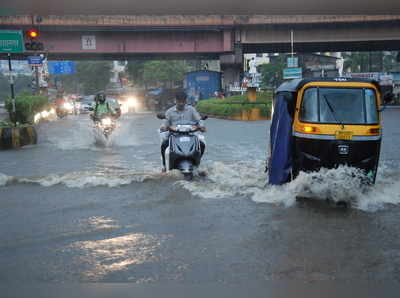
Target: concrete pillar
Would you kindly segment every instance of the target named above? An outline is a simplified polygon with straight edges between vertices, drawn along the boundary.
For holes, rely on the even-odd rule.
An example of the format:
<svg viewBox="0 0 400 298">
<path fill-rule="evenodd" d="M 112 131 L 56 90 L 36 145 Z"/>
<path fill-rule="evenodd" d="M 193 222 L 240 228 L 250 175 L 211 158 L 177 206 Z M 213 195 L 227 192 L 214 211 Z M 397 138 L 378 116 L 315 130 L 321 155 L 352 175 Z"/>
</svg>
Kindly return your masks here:
<svg viewBox="0 0 400 298">
<path fill-rule="evenodd" d="M 224 54 L 220 55 L 220 59 L 221 71 L 223 74 L 222 87 L 224 90 L 228 90 L 230 86 L 240 87 L 242 82 L 243 74 L 243 54 L 242 49 L 240 44 L 236 44 L 234 47 L 234 53 L 230 54 Z"/>
<path fill-rule="evenodd" d="M 241 65 L 233 64 L 221 64 L 221 72 L 223 73 L 222 88 L 225 89 L 229 88 L 229 86 L 235 86 L 240 87 L 242 79 L 242 67 Z"/>
<path fill-rule="evenodd" d="M 226 90 L 231 86 L 240 87 L 242 82 L 243 74 L 243 51 L 242 47 L 240 43 L 233 44 L 233 53 L 227 54 L 223 54 L 219 57 L 221 68 L 221 72 L 223 73 L 222 88 Z"/>
</svg>

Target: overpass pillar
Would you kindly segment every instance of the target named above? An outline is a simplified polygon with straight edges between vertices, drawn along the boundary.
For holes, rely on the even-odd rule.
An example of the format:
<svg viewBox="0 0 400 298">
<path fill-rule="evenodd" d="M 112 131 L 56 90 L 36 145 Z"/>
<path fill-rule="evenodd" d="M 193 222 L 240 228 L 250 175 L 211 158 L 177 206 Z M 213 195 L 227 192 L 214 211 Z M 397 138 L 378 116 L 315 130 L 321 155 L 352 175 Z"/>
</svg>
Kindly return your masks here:
<svg viewBox="0 0 400 298">
<path fill-rule="evenodd" d="M 223 74 L 222 88 L 227 92 L 229 92 L 230 87 L 240 87 L 242 82 L 243 74 L 243 53 L 242 48 L 240 44 L 235 44 L 234 53 L 228 54 L 220 54 L 220 62 L 221 70 Z"/>
</svg>

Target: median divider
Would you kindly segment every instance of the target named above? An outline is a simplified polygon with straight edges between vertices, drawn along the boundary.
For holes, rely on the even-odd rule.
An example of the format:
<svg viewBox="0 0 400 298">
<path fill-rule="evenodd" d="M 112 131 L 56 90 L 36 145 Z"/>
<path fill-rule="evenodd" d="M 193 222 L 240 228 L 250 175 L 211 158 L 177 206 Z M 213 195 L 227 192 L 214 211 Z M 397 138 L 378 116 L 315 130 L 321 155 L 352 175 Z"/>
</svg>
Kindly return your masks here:
<svg viewBox="0 0 400 298">
<path fill-rule="evenodd" d="M 19 148 L 23 146 L 37 144 L 37 133 L 35 128 L 31 125 L 25 125 L 18 127 L 0 127 L 0 149 L 4 150 L 7 149 L 14 149 Z"/>
<path fill-rule="evenodd" d="M 231 120 L 248 121 L 266 120 L 270 120 L 270 117 L 264 116 L 261 115 L 261 113 L 260 109 L 254 108 L 255 109 L 247 110 L 242 110 L 240 114 L 234 115 L 219 115 L 207 114 L 208 116 L 212 118 L 225 119 Z"/>
<path fill-rule="evenodd" d="M 270 119 L 272 102 L 272 92 L 260 92 L 256 94 L 255 89 L 253 93 L 249 92 L 248 94 L 236 95 L 222 99 L 205 99 L 199 101 L 196 108 L 200 113 L 208 115 L 209 117 L 216 118 L 234 120 L 245 121 L 268 120 Z"/>
</svg>

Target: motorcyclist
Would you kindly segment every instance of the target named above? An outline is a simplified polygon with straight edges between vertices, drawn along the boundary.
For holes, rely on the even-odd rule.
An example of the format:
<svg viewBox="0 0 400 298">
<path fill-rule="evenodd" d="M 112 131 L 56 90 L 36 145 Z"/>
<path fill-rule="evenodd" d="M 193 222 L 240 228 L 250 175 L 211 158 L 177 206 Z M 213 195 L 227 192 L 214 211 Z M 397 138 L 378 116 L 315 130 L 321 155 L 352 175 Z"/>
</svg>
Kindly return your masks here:
<svg viewBox="0 0 400 298">
<path fill-rule="evenodd" d="M 206 132 L 206 129 L 200 115 L 194 107 L 186 104 L 187 99 L 187 95 L 183 92 L 178 92 L 175 97 L 175 105 L 166 111 L 165 115 L 165 119 L 160 129 L 161 136 L 162 140 L 161 146 L 162 166 L 162 172 L 166 172 L 165 163 L 165 151 L 169 144 L 169 129 L 174 126 L 180 121 L 189 121 L 197 123 L 194 128 L 202 132 Z M 205 144 L 202 136 L 199 136 L 201 151 L 202 156 L 205 149 Z"/>
<path fill-rule="evenodd" d="M 95 105 L 93 110 L 93 114 L 91 116 L 92 120 L 96 122 L 107 116 L 114 117 L 118 116 L 116 112 L 113 108 L 107 101 L 106 103 L 106 97 L 105 93 L 101 92 L 100 92 L 96 94 L 95 99 Z"/>
</svg>

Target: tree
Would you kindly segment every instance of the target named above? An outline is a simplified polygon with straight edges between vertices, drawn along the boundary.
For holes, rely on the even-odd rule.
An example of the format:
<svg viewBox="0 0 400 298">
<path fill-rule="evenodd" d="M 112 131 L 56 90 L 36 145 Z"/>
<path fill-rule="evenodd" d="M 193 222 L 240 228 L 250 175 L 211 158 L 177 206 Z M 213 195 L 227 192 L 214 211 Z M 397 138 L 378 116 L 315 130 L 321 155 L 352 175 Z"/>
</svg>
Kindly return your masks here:
<svg viewBox="0 0 400 298">
<path fill-rule="evenodd" d="M 51 78 L 55 80 L 61 80 L 63 89 L 67 92 L 72 93 L 82 92 L 85 94 L 93 94 L 106 89 L 110 82 L 112 65 L 112 61 L 77 61 L 76 64 L 76 73 L 73 75 L 55 75 Z"/>
<path fill-rule="evenodd" d="M 32 77 L 23 75 L 17 75 L 19 76 L 15 77 L 14 84 L 15 95 L 19 94 L 20 93 L 26 92 L 30 93 L 32 91 L 31 86 L 32 81 Z M 0 75 L 0 101 L 2 101 L 10 96 L 11 96 L 10 85 L 8 77 L 4 76 L 1 72 Z"/>
<path fill-rule="evenodd" d="M 76 69 L 76 76 L 80 83 L 85 94 L 93 94 L 99 91 L 106 89 L 109 84 L 111 76 L 112 62 L 108 61 L 78 61 Z"/>
<path fill-rule="evenodd" d="M 378 52 L 348 52 L 343 54 L 344 62 L 344 70 L 350 72 L 387 72 L 391 70 L 396 64 L 396 52 L 384 52 L 380 51 Z"/>
<path fill-rule="evenodd" d="M 144 66 L 146 62 L 147 61 L 141 60 L 129 60 L 125 71 L 128 75 L 135 85 L 143 85 L 144 83 Z"/>
<path fill-rule="evenodd" d="M 263 64 L 259 67 L 262 77 L 262 85 L 265 86 L 275 87 L 279 85 L 283 80 L 283 70 L 286 66 L 286 55 L 279 54 L 281 55 L 277 56 L 272 56 L 271 58 L 271 62 L 267 64 Z"/>
<path fill-rule="evenodd" d="M 137 84 L 146 86 L 150 85 L 155 86 L 165 86 L 169 83 L 173 83 L 177 81 L 182 81 L 185 73 L 194 69 L 193 65 L 183 60 L 153 60 L 149 61 L 129 61 L 126 72 L 127 72 L 132 80 Z"/>
</svg>

